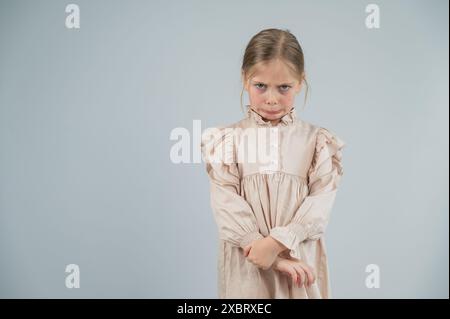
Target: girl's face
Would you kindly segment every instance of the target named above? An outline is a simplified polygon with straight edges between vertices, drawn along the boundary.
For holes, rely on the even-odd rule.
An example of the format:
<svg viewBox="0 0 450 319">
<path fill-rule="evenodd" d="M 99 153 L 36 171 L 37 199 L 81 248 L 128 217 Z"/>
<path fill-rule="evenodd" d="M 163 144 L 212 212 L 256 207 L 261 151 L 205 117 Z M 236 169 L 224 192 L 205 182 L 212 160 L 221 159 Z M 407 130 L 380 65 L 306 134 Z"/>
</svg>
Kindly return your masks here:
<svg viewBox="0 0 450 319">
<path fill-rule="evenodd" d="M 282 116 L 290 111 L 294 104 L 295 95 L 299 93 L 301 88 L 301 84 L 296 77 L 294 77 L 291 70 L 281 61 L 277 59 L 263 64 L 256 65 L 256 71 L 253 77 L 246 82 L 244 88 L 248 92 L 251 107 L 264 118 L 271 121 L 273 124 L 277 124 Z"/>
</svg>

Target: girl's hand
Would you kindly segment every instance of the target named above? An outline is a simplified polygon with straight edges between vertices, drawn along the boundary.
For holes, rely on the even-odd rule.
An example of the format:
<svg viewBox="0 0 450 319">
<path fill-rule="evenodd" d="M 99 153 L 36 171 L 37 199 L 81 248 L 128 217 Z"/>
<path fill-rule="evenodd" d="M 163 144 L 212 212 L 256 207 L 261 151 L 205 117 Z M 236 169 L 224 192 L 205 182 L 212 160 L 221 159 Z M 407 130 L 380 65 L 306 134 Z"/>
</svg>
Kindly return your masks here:
<svg viewBox="0 0 450 319">
<path fill-rule="evenodd" d="M 277 258 L 273 265 L 274 269 L 281 272 L 286 275 L 290 276 L 294 284 L 300 287 L 304 286 L 309 287 L 314 283 L 315 279 L 314 272 L 312 268 L 302 261 L 294 258 L 290 259 L 280 258 L 282 257 L 277 257 Z"/>
<path fill-rule="evenodd" d="M 258 267 L 265 270 L 269 269 L 277 258 L 278 254 L 287 249 L 285 246 L 270 236 L 253 241 L 252 243 L 244 248 L 244 256 L 246 256 L 248 260 Z"/>
</svg>

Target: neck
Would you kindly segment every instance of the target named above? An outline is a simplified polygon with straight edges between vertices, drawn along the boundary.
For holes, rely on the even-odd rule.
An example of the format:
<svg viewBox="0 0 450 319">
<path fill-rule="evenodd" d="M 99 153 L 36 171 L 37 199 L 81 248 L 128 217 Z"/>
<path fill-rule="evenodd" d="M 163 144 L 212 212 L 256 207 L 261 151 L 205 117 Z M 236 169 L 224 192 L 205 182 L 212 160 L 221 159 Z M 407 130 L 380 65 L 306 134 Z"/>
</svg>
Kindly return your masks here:
<svg viewBox="0 0 450 319">
<path fill-rule="evenodd" d="M 277 120 L 270 120 L 270 121 L 272 125 L 276 125 L 282 120 L 278 119 L 275 119 Z"/>
</svg>

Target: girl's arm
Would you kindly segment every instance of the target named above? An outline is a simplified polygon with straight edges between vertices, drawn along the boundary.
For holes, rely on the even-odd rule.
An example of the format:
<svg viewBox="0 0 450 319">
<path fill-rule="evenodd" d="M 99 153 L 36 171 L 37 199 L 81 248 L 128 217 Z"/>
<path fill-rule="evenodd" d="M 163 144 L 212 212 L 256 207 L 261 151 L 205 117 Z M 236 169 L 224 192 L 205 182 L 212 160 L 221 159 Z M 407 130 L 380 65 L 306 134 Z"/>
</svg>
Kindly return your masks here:
<svg viewBox="0 0 450 319">
<path fill-rule="evenodd" d="M 220 238 L 227 241 L 235 246 L 243 248 L 247 246 L 254 241 L 264 237 L 259 233 L 259 229 L 252 209 L 244 198 L 240 194 L 240 176 L 235 158 L 234 147 L 234 136 L 232 128 L 220 128 L 213 131 L 206 131 L 202 136 L 202 144 L 201 142 L 202 155 L 206 163 L 206 168 L 210 181 L 210 188 L 211 204 L 218 229 Z"/>
<path fill-rule="evenodd" d="M 337 189 L 343 174 L 343 169 L 341 161 L 342 157 L 342 149 L 345 145 L 344 141 L 324 128 L 319 128 L 316 141 L 315 152 L 311 166 L 308 175 L 308 182 L 309 194 L 304 200 L 295 214 L 290 224 L 286 226 L 275 227 L 271 229 L 270 235 L 289 249 L 290 256 L 300 259 L 300 255 L 298 250 L 299 244 L 305 240 L 314 240 L 320 238 L 325 230 L 329 220 L 329 214 L 334 203 Z"/>
</svg>

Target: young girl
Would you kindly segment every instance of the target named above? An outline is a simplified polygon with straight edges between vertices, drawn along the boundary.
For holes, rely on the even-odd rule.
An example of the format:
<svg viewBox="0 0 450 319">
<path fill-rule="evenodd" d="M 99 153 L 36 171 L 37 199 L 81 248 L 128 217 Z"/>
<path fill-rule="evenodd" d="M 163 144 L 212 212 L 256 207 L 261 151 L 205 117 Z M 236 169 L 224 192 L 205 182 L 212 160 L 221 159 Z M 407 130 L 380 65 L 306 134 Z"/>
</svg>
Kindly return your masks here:
<svg viewBox="0 0 450 319">
<path fill-rule="evenodd" d="M 242 71 L 243 88 L 248 92 L 250 103 L 246 110 L 246 117 L 237 123 L 217 129 L 213 137 L 202 136 L 202 152 L 211 184 L 211 203 L 219 233 L 218 284 L 219 298 L 330 298 L 327 255 L 323 236 L 343 171 L 341 160 L 344 141 L 327 129 L 309 123 L 297 117 L 293 106 L 295 97 L 301 90 L 305 77 L 303 52 L 295 36 L 287 30 L 267 29 L 256 34 L 248 44 L 243 58 Z M 246 140 L 249 150 L 248 158 L 256 152 L 251 147 L 263 148 L 259 137 L 269 135 L 270 161 L 242 161 L 244 149 L 242 145 Z M 257 130 L 257 135 L 248 134 L 248 130 Z M 248 136 L 258 136 L 258 141 L 251 140 Z"/>
</svg>

